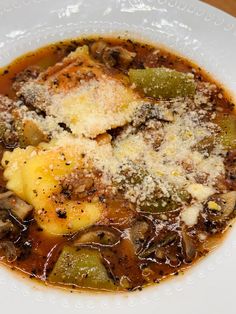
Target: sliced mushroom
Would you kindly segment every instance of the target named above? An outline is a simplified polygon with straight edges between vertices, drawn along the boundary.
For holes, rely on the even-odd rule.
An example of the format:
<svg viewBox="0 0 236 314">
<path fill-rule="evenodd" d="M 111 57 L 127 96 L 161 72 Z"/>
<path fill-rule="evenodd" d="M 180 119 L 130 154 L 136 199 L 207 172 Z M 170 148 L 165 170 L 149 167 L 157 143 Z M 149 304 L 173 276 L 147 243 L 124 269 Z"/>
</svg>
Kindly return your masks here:
<svg viewBox="0 0 236 314">
<path fill-rule="evenodd" d="M 145 248 L 142 252 L 139 253 L 139 256 L 142 258 L 147 258 L 158 250 L 159 250 L 158 244 L 156 243 L 152 243 L 149 247 Z M 163 255 L 164 254 L 160 253 L 161 258 L 162 260 Z M 156 254 L 159 255 L 159 253 Z"/>
<path fill-rule="evenodd" d="M 119 231 L 113 228 L 109 228 L 105 226 L 98 226 L 92 228 L 87 231 L 83 232 L 79 237 L 78 236 L 74 242 L 74 246 L 78 246 L 82 244 L 94 244 L 104 246 L 113 246 L 119 242 L 120 240 L 120 235 Z"/>
<path fill-rule="evenodd" d="M 7 219 L 6 221 L 0 220 L 0 239 L 3 239 L 6 235 L 15 230 L 13 223 L 9 220 Z"/>
<path fill-rule="evenodd" d="M 230 222 L 236 215 L 236 191 L 231 191 L 224 194 L 216 194 L 211 197 L 206 203 L 203 214 L 204 222 L 204 230 L 209 234 L 213 234 L 222 233 L 228 227 Z"/>
<path fill-rule="evenodd" d="M 153 280 L 155 277 L 155 272 L 149 267 L 145 267 L 142 271 L 142 275 L 145 280 L 145 281 L 149 282 L 153 282 Z"/>
<path fill-rule="evenodd" d="M 232 191 L 225 194 L 220 195 L 220 199 L 221 198 L 223 202 L 222 206 L 223 214 L 222 216 L 225 217 L 229 217 L 232 212 L 234 211 L 236 203 L 236 191 Z"/>
<path fill-rule="evenodd" d="M 9 191 L 2 193 L 0 193 L 0 201 L 3 199 L 5 199 L 13 195 L 13 192 Z"/>
<path fill-rule="evenodd" d="M 142 249 L 147 239 L 148 234 L 150 231 L 150 227 L 148 223 L 144 220 L 140 221 L 138 221 L 131 227 L 130 232 L 130 237 L 135 249 L 136 254 L 138 254 Z"/>
<path fill-rule="evenodd" d="M 163 239 L 160 240 L 158 244 L 160 247 L 164 247 L 168 245 L 170 245 L 176 241 L 178 237 L 178 234 L 174 232 L 170 232 L 170 233 L 166 235 Z"/>
<path fill-rule="evenodd" d="M 98 58 L 96 59 L 101 59 L 102 57 L 103 52 L 106 47 L 107 47 L 107 43 L 102 40 L 98 40 L 100 41 L 95 41 L 90 47 L 90 51 L 93 57 Z"/>
<path fill-rule="evenodd" d="M 0 208 L 2 209 L 6 209 L 11 211 L 13 215 L 20 219 L 20 220 L 24 220 L 28 214 L 32 211 L 33 207 L 22 200 L 16 196 L 11 194 L 11 192 L 5 192 L 7 193 L 0 194 Z"/>
<path fill-rule="evenodd" d="M 155 256 L 156 256 L 158 260 L 165 260 L 166 256 L 165 248 L 163 247 L 157 247 L 155 250 Z"/>
<path fill-rule="evenodd" d="M 0 209 L 0 220 L 2 221 L 6 221 L 8 219 L 9 215 L 8 211 L 4 209 Z"/>
<path fill-rule="evenodd" d="M 103 63 L 107 66 L 105 67 L 111 68 L 117 65 L 119 56 L 119 54 L 116 50 L 112 49 L 112 50 L 109 48 L 105 48 L 102 55 L 102 59 Z"/>
<path fill-rule="evenodd" d="M 235 210 L 236 204 L 236 191 L 230 191 L 230 192 L 223 194 L 218 195 L 214 195 L 207 203 L 207 206 L 209 214 L 211 220 L 224 220 L 230 217 L 230 216 L 233 212 Z"/>
<path fill-rule="evenodd" d="M 196 248 L 194 244 L 193 240 L 187 233 L 185 229 L 182 232 L 182 243 L 184 251 L 185 261 L 188 263 L 192 262 L 196 256 L 197 253 Z"/>
<path fill-rule="evenodd" d="M 121 275 L 120 281 L 119 283 L 121 287 L 125 289 L 129 289 L 131 287 L 131 283 L 129 278 L 127 276 L 123 275 L 122 277 Z"/>
<path fill-rule="evenodd" d="M 1 242 L 0 243 L 0 253 L 6 258 L 8 262 L 14 262 L 17 258 L 17 252 L 15 247 L 13 243 L 9 241 L 3 241 Z"/>
<path fill-rule="evenodd" d="M 18 238 L 19 235 L 21 231 L 21 227 L 23 228 L 23 224 L 22 226 L 13 218 L 7 209 L 0 209 L 0 240 L 2 241 L 7 239 L 8 240 L 13 241 Z"/>
<path fill-rule="evenodd" d="M 103 53 L 102 60 L 106 66 L 110 68 L 115 66 L 117 65 L 122 67 L 123 68 L 127 68 L 129 65 L 133 60 L 136 55 L 136 53 L 131 52 L 121 47 L 117 46 L 115 47 L 109 47 L 105 48 Z"/>
<path fill-rule="evenodd" d="M 235 190 L 236 190 L 236 149 L 233 150 L 228 152 L 225 163 L 226 170 L 227 176 L 227 181 L 232 189 Z"/>
<path fill-rule="evenodd" d="M 136 55 L 136 53 L 128 51 L 128 50 L 123 48 L 119 46 L 111 47 L 103 41 L 102 40 L 92 44 L 90 48 L 91 53 L 94 57 L 99 59 L 101 61 L 109 68 L 116 66 L 119 66 L 123 68 L 127 68 L 131 62 L 132 62 Z"/>
<path fill-rule="evenodd" d="M 144 250 L 140 253 L 140 257 L 145 258 L 146 258 L 153 254 L 154 253 L 156 257 L 162 259 L 166 258 L 169 253 L 165 248 L 170 245 L 177 241 L 178 237 L 179 237 L 177 233 L 173 232 L 170 232 L 163 237 L 164 238 L 154 240 L 149 247 Z"/>
</svg>

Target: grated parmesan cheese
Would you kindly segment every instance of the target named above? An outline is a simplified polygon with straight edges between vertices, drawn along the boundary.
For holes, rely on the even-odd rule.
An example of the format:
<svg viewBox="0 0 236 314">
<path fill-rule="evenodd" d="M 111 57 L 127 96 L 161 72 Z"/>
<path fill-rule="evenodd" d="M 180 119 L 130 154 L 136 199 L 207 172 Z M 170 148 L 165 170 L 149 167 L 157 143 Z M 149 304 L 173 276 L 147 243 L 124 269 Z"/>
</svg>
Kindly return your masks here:
<svg viewBox="0 0 236 314">
<path fill-rule="evenodd" d="M 179 204 L 184 208 L 181 215 L 182 220 L 186 225 L 191 226 L 195 224 L 202 207 L 201 203 L 217 192 L 217 185 L 218 179 L 225 175 L 224 158 L 224 151 L 219 143 L 209 152 L 203 152 L 196 147 L 202 141 L 217 134 L 218 128 L 212 121 L 214 117 L 210 100 L 210 91 L 215 89 L 215 85 L 200 82 L 194 99 L 185 99 L 179 98 L 168 101 L 160 101 L 156 103 L 138 95 L 134 90 L 134 86 L 127 86 L 123 77 L 119 80 L 114 77 L 107 76 L 102 67 L 97 61 L 90 59 L 87 50 L 83 48 L 73 53 L 61 63 L 55 66 L 56 72 L 52 68 L 48 70 L 49 78 L 43 81 L 43 73 L 39 80 L 31 81 L 21 87 L 20 94 L 24 96 L 25 103 L 34 106 L 38 110 L 32 111 L 25 106 L 19 105 L 18 110 L 22 120 L 33 120 L 52 140 L 48 145 L 41 144 L 39 149 L 49 149 L 68 147 L 77 147 L 84 155 L 84 163 L 100 171 L 102 183 L 114 193 L 122 190 L 125 198 L 136 205 L 138 210 L 144 205 L 150 205 L 152 199 L 160 199 L 164 207 L 167 199 Z M 66 86 L 60 87 L 50 85 L 59 74 L 65 73 L 73 75 L 73 87 Z M 78 65 L 73 64 L 77 72 L 70 74 L 71 68 L 70 63 L 78 57 L 85 62 L 78 70 Z M 116 127 L 123 127 L 119 134 L 114 139 L 106 132 Z M 183 191 L 188 193 L 191 199 L 191 206 L 186 207 L 187 199 L 183 199 L 181 195 Z M 46 113 L 45 117 L 39 114 L 41 110 Z M 97 135 L 101 135 L 100 140 L 96 139 Z M 106 140 L 101 140 L 103 133 Z M 54 168 L 53 164 L 48 168 Z"/>
<path fill-rule="evenodd" d="M 191 196 L 199 201 L 204 201 L 206 200 L 212 195 L 216 192 L 214 188 L 202 185 L 203 184 L 192 184 L 188 186 L 186 190 L 191 194 Z"/>
<path fill-rule="evenodd" d="M 197 223 L 199 214 L 202 209 L 202 205 L 200 204 L 195 204 L 191 206 L 184 209 L 181 214 L 181 218 L 182 220 L 186 225 L 190 227 L 196 224 Z"/>
<path fill-rule="evenodd" d="M 82 84 L 79 88 L 73 90 L 66 95 L 60 94 L 52 96 L 51 100 L 51 104 L 48 109 L 49 115 L 56 117 L 67 124 L 75 135 L 83 135 L 94 138 L 98 135 L 103 133 L 112 128 L 122 126 L 131 121 L 132 114 L 140 102 L 137 102 L 138 96 L 130 89 L 129 89 L 119 82 L 107 77 L 105 77 L 99 80 L 91 80 Z"/>
</svg>

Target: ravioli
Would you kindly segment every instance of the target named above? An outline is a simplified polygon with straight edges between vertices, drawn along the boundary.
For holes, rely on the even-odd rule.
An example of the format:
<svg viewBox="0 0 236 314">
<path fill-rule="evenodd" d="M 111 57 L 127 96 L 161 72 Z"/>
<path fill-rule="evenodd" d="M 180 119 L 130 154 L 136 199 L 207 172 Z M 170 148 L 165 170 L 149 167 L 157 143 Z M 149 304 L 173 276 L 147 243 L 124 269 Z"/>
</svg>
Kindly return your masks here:
<svg viewBox="0 0 236 314">
<path fill-rule="evenodd" d="M 91 203 L 85 202 L 81 202 L 60 198 L 60 194 L 62 190 L 61 184 L 61 180 L 75 169 L 83 167 L 83 162 L 81 156 L 82 151 L 79 146 L 66 145 L 62 146 L 50 143 L 42 145 L 36 148 L 30 146 L 25 149 L 18 148 L 11 152 L 6 152 L 3 157 L 2 164 L 5 169 L 4 175 L 8 181 L 7 188 L 34 207 L 34 216 L 38 224 L 46 233 L 58 235 L 72 233 L 92 225 L 100 219 L 102 212 L 102 205 L 96 201 Z"/>
<path fill-rule="evenodd" d="M 93 138 L 113 128 L 120 127 L 130 122 L 136 108 L 142 104 L 140 97 L 127 83 L 127 76 L 120 74 L 108 75 L 104 66 L 97 61 L 93 60 L 89 54 L 87 46 L 82 46 L 72 53 L 60 63 L 49 69 L 38 78 L 25 84 L 18 93 L 28 103 L 46 112 L 47 116 L 51 116 L 56 124 L 64 123 L 71 130 L 74 135 L 82 135 Z"/>
</svg>

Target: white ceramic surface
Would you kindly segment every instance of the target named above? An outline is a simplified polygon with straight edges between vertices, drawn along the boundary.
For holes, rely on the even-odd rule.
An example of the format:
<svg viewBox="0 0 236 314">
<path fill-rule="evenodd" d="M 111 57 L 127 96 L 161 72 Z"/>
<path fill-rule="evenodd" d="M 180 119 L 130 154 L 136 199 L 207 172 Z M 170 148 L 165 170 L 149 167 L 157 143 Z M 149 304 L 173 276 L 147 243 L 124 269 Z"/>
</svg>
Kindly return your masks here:
<svg viewBox="0 0 236 314">
<path fill-rule="evenodd" d="M 142 38 L 163 44 L 194 60 L 211 73 L 236 95 L 236 20 L 228 15 L 195 0 L 7 0 L 0 0 L 0 65 L 5 65 L 13 59 L 23 53 L 51 42 L 87 34 L 115 32 L 130 37 Z M 145 289 L 141 292 L 122 294 L 118 295 L 74 293 L 64 292 L 33 283 L 28 280 L 24 280 L 0 266 L 0 313 L 32 313 L 36 314 L 53 312 L 57 314 L 85 313 L 101 313 L 105 314 L 128 313 L 140 314 L 146 312 L 150 314 L 156 313 L 195 314 L 236 314 L 236 307 L 234 303 L 236 274 L 236 225 L 220 247 L 183 276 L 174 278 L 159 285 Z"/>
</svg>

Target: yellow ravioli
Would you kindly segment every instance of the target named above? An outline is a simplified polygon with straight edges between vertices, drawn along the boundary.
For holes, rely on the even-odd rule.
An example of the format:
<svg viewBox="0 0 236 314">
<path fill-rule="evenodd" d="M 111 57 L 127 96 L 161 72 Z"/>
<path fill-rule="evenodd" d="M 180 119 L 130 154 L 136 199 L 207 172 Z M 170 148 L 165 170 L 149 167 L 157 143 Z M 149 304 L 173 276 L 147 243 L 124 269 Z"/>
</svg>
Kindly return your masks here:
<svg viewBox="0 0 236 314">
<path fill-rule="evenodd" d="M 41 148 L 28 147 L 25 149 L 16 148 L 13 152 L 5 152 L 2 160 L 2 164 L 5 169 L 4 176 L 7 181 L 7 188 L 12 191 L 21 198 L 33 206 L 35 210 L 34 215 L 37 222 L 46 232 L 58 235 L 72 233 L 92 225 L 99 220 L 102 212 L 102 205 L 97 202 L 92 203 L 84 202 L 79 202 L 71 200 L 58 201 L 58 196 L 61 191 L 60 180 L 67 175 L 74 169 L 82 166 L 81 152 L 77 146 L 67 146 L 50 148 L 45 150 Z M 64 217 L 60 218 L 57 212 L 64 212 Z"/>
</svg>

